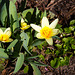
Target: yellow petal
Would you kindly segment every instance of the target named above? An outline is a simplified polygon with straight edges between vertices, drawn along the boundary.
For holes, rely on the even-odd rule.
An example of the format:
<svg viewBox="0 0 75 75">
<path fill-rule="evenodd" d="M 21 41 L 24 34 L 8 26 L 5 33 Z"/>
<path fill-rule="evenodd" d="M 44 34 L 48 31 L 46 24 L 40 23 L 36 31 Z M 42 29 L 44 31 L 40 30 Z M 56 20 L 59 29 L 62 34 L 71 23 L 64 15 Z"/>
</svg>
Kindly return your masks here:
<svg viewBox="0 0 75 75">
<path fill-rule="evenodd" d="M 10 38 L 9 39 L 7 42 L 12 42 L 14 40 Z"/>
<path fill-rule="evenodd" d="M 11 30 L 12 29 L 8 28 L 4 31 L 4 34 L 8 35 L 10 38 L 11 34 Z"/>
<path fill-rule="evenodd" d="M 53 29 L 53 31 L 52 35 L 54 36 L 58 34 L 59 33 L 59 29 Z"/>
<path fill-rule="evenodd" d="M 0 35 L 4 33 L 3 32 L 1 28 L 0 31 Z"/>
<path fill-rule="evenodd" d="M 27 26 L 27 23 L 24 22 L 22 23 L 21 24 L 22 27 Z"/>
<path fill-rule="evenodd" d="M 41 25 L 42 25 L 42 28 L 46 26 L 49 27 L 49 22 L 47 18 L 45 17 L 43 17 Z"/>
<path fill-rule="evenodd" d="M 34 24 L 30 24 L 32 28 L 38 32 L 40 32 L 41 28 L 40 26 Z"/>
<path fill-rule="evenodd" d="M 1 41 L 5 43 L 6 42 L 12 42 L 14 40 L 10 38 L 9 39 L 5 41 Z"/>
<path fill-rule="evenodd" d="M 46 40 L 49 45 L 53 45 L 53 39 L 51 38 L 50 38 L 46 39 Z"/>
<path fill-rule="evenodd" d="M 55 28 L 58 22 L 58 19 L 55 19 L 50 25 L 49 27 L 53 29 L 54 28 Z"/>
<path fill-rule="evenodd" d="M 38 34 L 37 32 L 36 37 L 40 39 L 44 39 L 44 36 L 43 38 L 39 32 Z"/>
<path fill-rule="evenodd" d="M 25 26 L 20 28 L 23 30 L 25 30 L 29 28 L 31 26 L 29 25 Z"/>
</svg>

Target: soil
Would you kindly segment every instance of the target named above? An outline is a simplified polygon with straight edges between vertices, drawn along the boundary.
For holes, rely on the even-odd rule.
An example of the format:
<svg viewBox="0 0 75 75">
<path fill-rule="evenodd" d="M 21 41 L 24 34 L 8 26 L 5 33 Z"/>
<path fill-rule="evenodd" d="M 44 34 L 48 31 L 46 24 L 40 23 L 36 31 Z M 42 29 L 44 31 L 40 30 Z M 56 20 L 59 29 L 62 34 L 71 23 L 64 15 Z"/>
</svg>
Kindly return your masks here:
<svg viewBox="0 0 75 75">
<path fill-rule="evenodd" d="M 40 10 L 44 11 L 45 10 L 53 12 L 56 16 L 57 17 L 59 18 L 59 24 L 66 25 L 68 25 L 70 20 L 75 19 L 75 0 L 27 0 L 27 4 L 25 8 L 24 9 L 32 8 L 36 8 L 37 6 Z M 39 67 L 40 71 L 41 71 L 42 75 L 75 75 L 75 56 L 73 56 L 70 60 L 69 65 L 67 66 L 60 67 L 56 69 L 54 69 L 50 67 Z M 32 73 L 30 74 L 31 73 L 25 74 L 23 73 L 23 69 L 21 67 L 21 70 L 15 74 L 13 74 L 14 66 L 15 68 L 15 63 L 10 64 L 12 63 L 10 63 L 8 66 L 8 67 L 5 68 L 0 74 L 0 75 L 32 75 Z M 22 2 L 25 0 L 17 0 L 17 2 L 15 3 L 17 10 L 17 12 L 22 12 L 22 10 L 20 10 L 22 5 Z M 50 58 L 49 57 L 48 55 L 46 59 Z"/>
<path fill-rule="evenodd" d="M 59 23 L 64 25 L 67 24 L 68 25 L 70 20 L 75 19 L 75 0 L 27 0 L 27 4 L 25 8 L 26 9 L 30 8 L 34 8 L 38 7 L 40 10 L 44 11 L 45 10 L 53 12 L 60 20 Z M 16 4 L 18 12 L 22 11 L 20 9 L 20 8 L 22 5 L 21 6 L 22 1 L 25 1 L 23 0 L 17 0 Z"/>
</svg>

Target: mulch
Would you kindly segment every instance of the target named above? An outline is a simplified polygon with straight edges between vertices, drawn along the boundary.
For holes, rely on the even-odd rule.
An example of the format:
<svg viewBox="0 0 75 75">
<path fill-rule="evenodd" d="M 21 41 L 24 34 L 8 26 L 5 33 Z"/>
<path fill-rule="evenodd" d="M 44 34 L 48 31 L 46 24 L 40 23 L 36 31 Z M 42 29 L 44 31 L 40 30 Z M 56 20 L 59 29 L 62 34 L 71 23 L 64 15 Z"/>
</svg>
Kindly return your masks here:
<svg viewBox="0 0 75 75">
<path fill-rule="evenodd" d="M 75 0 L 27 0 L 27 4 L 25 8 L 26 9 L 30 8 L 34 8 L 39 7 L 37 8 L 43 11 L 45 10 L 53 12 L 60 20 L 59 23 L 65 25 L 65 24 L 69 24 L 69 21 L 73 19 L 75 19 Z M 16 4 L 17 8 L 17 11 L 20 12 L 21 11 L 20 7 L 22 6 L 22 1 L 25 1 L 23 0 L 17 0 Z"/>
</svg>

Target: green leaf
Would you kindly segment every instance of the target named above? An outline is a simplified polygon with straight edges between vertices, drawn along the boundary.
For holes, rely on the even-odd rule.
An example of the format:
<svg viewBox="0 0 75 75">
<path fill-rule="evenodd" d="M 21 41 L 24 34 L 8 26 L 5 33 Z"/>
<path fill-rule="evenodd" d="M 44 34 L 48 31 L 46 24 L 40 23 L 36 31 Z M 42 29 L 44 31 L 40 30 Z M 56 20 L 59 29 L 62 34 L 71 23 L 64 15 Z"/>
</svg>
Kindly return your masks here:
<svg viewBox="0 0 75 75">
<path fill-rule="evenodd" d="M 36 56 L 27 57 L 27 59 L 31 59 L 39 57 L 38 55 Z"/>
<path fill-rule="evenodd" d="M 25 1 L 25 8 L 26 6 L 26 0 Z"/>
<path fill-rule="evenodd" d="M 61 60 L 60 62 L 60 66 L 64 66 L 65 64 L 65 60 Z"/>
<path fill-rule="evenodd" d="M 0 27 L 0 28 L 1 30 L 2 28 L 3 32 L 7 29 L 6 28 L 2 27 Z"/>
<path fill-rule="evenodd" d="M 15 5 L 16 0 L 12 0 Z"/>
<path fill-rule="evenodd" d="M 69 39 L 67 38 L 63 38 L 62 41 L 66 43 L 68 43 Z"/>
<path fill-rule="evenodd" d="M 74 37 L 75 35 L 75 30 L 74 32 Z"/>
<path fill-rule="evenodd" d="M 54 18 L 55 14 L 53 12 L 49 11 L 50 19 Z"/>
<path fill-rule="evenodd" d="M 73 37 L 67 37 L 69 41 L 73 39 Z"/>
<path fill-rule="evenodd" d="M 36 9 L 36 19 L 38 16 L 41 17 L 39 16 L 40 10 L 38 10 L 37 6 Z"/>
<path fill-rule="evenodd" d="M 54 38 L 59 39 L 61 39 L 57 36 L 54 36 L 51 38 L 56 39 Z"/>
<path fill-rule="evenodd" d="M 15 45 L 14 47 L 14 51 L 12 55 L 12 57 L 16 58 L 17 56 L 18 58 L 19 53 L 21 50 L 21 49 L 23 42 L 22 41 L 18 41 Z"/>
<path fill-rule="evenodd" d="M 34 73 L 33 71 L 34 75 L 41 75 L 41 73 L 37 66 L 36 66 L 32 63 L 30 63 L 34 71 Z"/>
<path fill-rule="evenodd" d="M 46 10 L 43 12 L 41 12 L 41 20 L 42 18 L 47 16 Z"/>
<path fill-rule="evenodd" d="M 60 66 L 64 66 L 65 65 L 65 61 L 63 57 L 59 57 L 60 65 Z"/>
<path fill-rule="evenodd" d="M 55 44 L 55 46 L 59 49 L 63 48 L 62 47 L 62 44 Z"/>
<path fill-rule="evenodd" d="M 31 53 L 29 51 L 27 46 L 26 45 L 26 41 L 24 39 L 23 44 L 23 46 L 27 52 L 31 55 Z"/>
<path fill-rule="evenodd" d="M 18 41 L 16 38 L 7 48 L 8 49 L 10 49 L 15 46 Z"/>
<path fill-rule="evenodd" d="M 45 54 L 50 54 L 50 49 L 48 47 L 47 50 L 46 49 Z"/>
<path fill-rule="evenodd" d="M 55 28 L 58 29 L 59 29 L 59 33 L 62 33 L 63 31 L 62 27 L 61 29 L 62 25 L 58 24 L 57 24 Z"/>
<path fill-rule="evenodd" d="M 70 25 L 74 25 L 75 24 L 75 20 L 71 20 L 70 23 Z"/>
<path fill-rule="evenodd" d="M 0 58 L 0 72 L 3 72 L 1 71 L 5 69 L 5 64 L 4 66 L 5 60 L 4 58 Z"/>
<path fill-rule="evenodd" d="M 4 69 L 6 67 L 2 64 L 0 64 L 0 71 L 1 73 Z"/>
<path fill-rule="evenodd" d="M 34 9 L 32 8 L 30 9 L 28 9 L 24 11 L 23 11 L 22 15 L 24 19 L 25 17 L 25 21 L 29 23 L 31 19 L 31 17 L 33 13 Z"/>
<path fill-rule="evenodd" d="M 74 28 L 70 26 L 69 29 L 70 31 L 74 31 Z"/>
<path fill-rule="evenodd" d="M 0 44 L 0 48 L 2 48 L 1 42 Z"/>
<path fill-rule="evenodd" d="M 11 1 L 10 2 L 9 8 L 10 20 L 11 24 L 13 28 L 13 31 L 17 28 L 19 27 L 19 23 L 18 19 L 17 12 L 15 4 Z"/>
<path fill-rule="evenodd" d="M 35 62 L 30 62 L 33 63 L 34 65 L 41 66 L 48 66 L 48 65 L 40 63 L 41 62 L 33 61 Z"/>
<path fill-rule="evenodd" d="M 63 57 L 59 57 L 60 65 L 60 66 L 69 65 L 69 57 L 65 56 L 63 59 Z"/>
<path fill-rule="evenodd" d="M 60 52 L 58 49 L 56 52 L 57 57 L 58 55 L 59 57 Z"/>
<path fill-rule="evenodd" d="M 8 59 L 10 57 L 6 54 L 8 53 L 3 52 L 6 50 L 2 48 L 0 48 L 0 58 L 3 58 Z"/>
<path fill-rule="evenodd" d="M 29 40 L 30 37 L 26 34 L 28 33 L 22 32 L 20 35 L 22 42 L 23 40 L 26 44 L 24 45 L 28 46 Z"/>
<path fill-rule="evenodd" d="M 24 73 L 28 73 L 29 68 L 28 64 L 24 69 Z"/>
<path fill-rule="evenodd" d="M 40 45 L 36 46 L 38 47 L 38 49 L 42 50 L 43 47 L 41 43 Z"/>
<path fill-rule="evenodd" d="M 29 40 L 30 37 L 24 32 L 23 31 L 20 35 L 21 39 L 23 42 L 23 46 L 28 53 L 31 54 L 28 50 L 28 46 Z"/>
<path fill-rule="evenodd" d="M 0 48 L 0 52 L 4 52 L 5 50 L 6 49 Z"/>
<path fill-rule="evenodd" d="M 21 13 L 17 13 L 18 17 L 19 22 L 20 21 L 22 17 L 21 18 Z"/>
<path fill-rule="evenodd" d="M 39 55 L 40 61 L 42 59 L 43 62 L 45 59 L 43 55 L 41 55 L 43 54 Z"/>
<path fill-rule="evenodd" d="M 44 40 L 37 39 L 33 41 L 31 45 L 32 46 L 37 46 L 43 43 Z"/>
<path fill-rule="evenodd" d="M 0 0 L 0 4 L 2 1 L 3 0 Z"/>
<path fill-rule="evenodd" d="M 39 24 L 40 22 L 40 9 L 39 11 L 37 7 L 36 10 L 36 24 Z"/>
<path fill-rule="evenodd" d="M 64 58 L 65 62 L 65 65 L 69 65 L 69 57 L 65 56 Z"/>
<path fill-rule="evenodd" d="M 43 13 L 43 17 L 46 17 L 47 16 L 46 11 L 46 9 Z"/>
<path fill-rule="evenodd" d="M 70 44 L 75 44 L 75 39 L 71 39 L 70 42 Z"/>
<path fill-rule="evenodd" d="M 2 64 L 6 61 L 5 60 L 4 58 L 0 58 L 0 64 Z"/>
<path fill-rule="evenodd" d="M 29 11 L 32 15 L 34 10 L 33 8 L 30 9 L 28 9 L 24 11 L 23 11 L 22 15 L 24 19 Z"/>
<path fill-rule="evenodd" d="M 7 14 L 8 16 L 7 9 L 6 2 L 8 1 L 3 0 L 5 1 L 2 0 L 0 6 L 0 19 L 4 27 L 5 23 L 6 19 L 7 21 Z"/>
<path fill-rule="evenodd" d="M 71 45 L 72 49 L 75 49 L 75 45 L 73 44 Z"/>
<path fill-rule="evenodd" d="M 68 28 L 64 28 L 65 33 L 71 33 L 71 30 Z"/>
<path fill-rule="evenodd" d="M 18 54 L 20 55 L 17 60 L 14 72 L 12 73 L 15 73 L 19 71 L 19 70 L 22 66 L 24 62 L 24 54 L 22 53 Z"/>
<path fill-rule="evenodd" d="M 60 63 L 59 58 L 53 58 L 55 59 L 50 61 L 52 62 L 50 62 L 52 67 L 55 68 L 59 67 Z"/>
</svg>

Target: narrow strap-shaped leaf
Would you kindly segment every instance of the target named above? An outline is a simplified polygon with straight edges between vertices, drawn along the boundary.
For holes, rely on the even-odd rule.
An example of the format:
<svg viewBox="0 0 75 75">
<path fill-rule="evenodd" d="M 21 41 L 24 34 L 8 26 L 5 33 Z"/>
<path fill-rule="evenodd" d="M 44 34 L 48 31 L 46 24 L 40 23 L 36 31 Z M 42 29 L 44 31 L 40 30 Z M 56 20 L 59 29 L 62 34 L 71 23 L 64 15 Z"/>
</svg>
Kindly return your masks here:
<svg viewBox="0 0 75 75">
<path fill-rule="evenodd" d="M 9 45 L 7 49 L 10 49 L 15 46 L 18 41 L 17 39 L 15 40 Z"/>
<path fill-rule="evenodd" d="M 10 22 L 12 22 L 11 24 L 13 25 L 13 31 L 17 28 L 19 27 L 19 23 L 18 19 L 17 12 L 15 4 L 11 1 L 10 0 L 9 10 L 10 18 Z M 13 20 L 14 21 L 12 21 L 12 20 Z"/>
<path fill-rule="evenodd" d="M 22 53 L 18 54 L 20 55 L 17 60 L 14 72 L 12 73 L 15 73 L 19 71 L 19 70 L 22 66 L 24 62 L 24 54 Z"/>
<path fill-rule="evenodd" d="M 3 58 L 8 59 L 9 57 L 4 51 L 6 50 L 2 48 L 0 48 L 0 58 Z"/>
<path fill-rule="evenodd" d="M 41 73 L 37 66 L 36 66 L 32 63 L 29 64 L 32 66 L 32 67 L 34 71 L 34 75 L 41 75 Z"/>
<path fill-rule="evenodd" d="M 31 54 L 28 50 L 29 36 L 24 32 L 23 31 L 20 35 L 21 39 L 23 42 L 23 46 L 27 52 L 31 55 Z"/>
<path fill-rule="evenodd" d="M 33 41 L 31 45 L 32 46 L 37 46 L 43 43 L 44 40 L 37 39 Z"/>
<path fill-rule="evenodd" d="M 46 17 L 47 16 L 46 11 L 46 9 L 43 13 L 43 17 Z"/>
<path fill-rule="evenodd" d="M 38 62 L 37 61 L 33 62 L 29 61 L 35 65 L 40 66 L 49 66 L 42 63 Z"/>
<path fill-rule="evenodd" d="M 18 0 L 12 0 L 15 5 L 15 2 Z"/>
<path fill-rule="evenodd" d="M 28 9 L 24 11 L 23 10 L 22 17 L 23 15 L 24 19 L 29 11 L 32 15 L 34 10 L 33 8 L 29 9 Z"/>
<path fill-rule="evenodd" d="M 6 1 L 5 0 L 1 0 L 0 3 L 1 1 L 0 6 L 0 19 L 2 23 L 3 27 L 5 23 L 5 21 L 7 18 L 7 12 Z"/>
<path fill-rule="evenodd" d="M 36 56 L 34 56 L 30 57 L 32 56 L 26 58 L 29 59 L 33 59 L 39 57 L 38 55 Z"/>
</svg>

